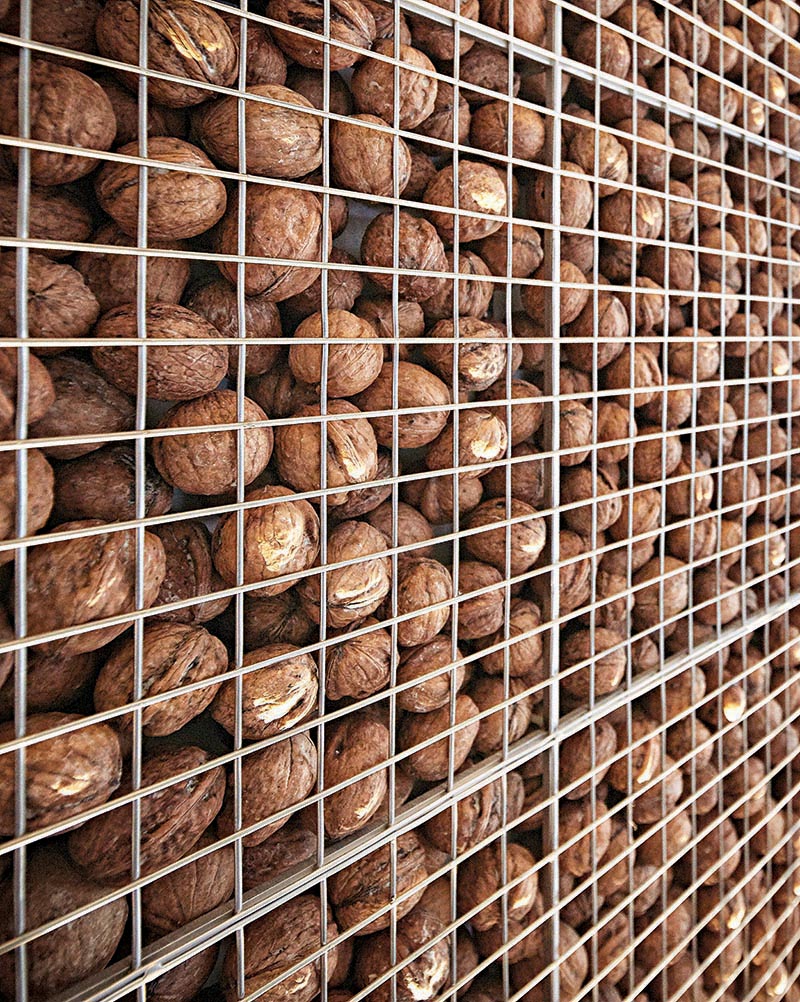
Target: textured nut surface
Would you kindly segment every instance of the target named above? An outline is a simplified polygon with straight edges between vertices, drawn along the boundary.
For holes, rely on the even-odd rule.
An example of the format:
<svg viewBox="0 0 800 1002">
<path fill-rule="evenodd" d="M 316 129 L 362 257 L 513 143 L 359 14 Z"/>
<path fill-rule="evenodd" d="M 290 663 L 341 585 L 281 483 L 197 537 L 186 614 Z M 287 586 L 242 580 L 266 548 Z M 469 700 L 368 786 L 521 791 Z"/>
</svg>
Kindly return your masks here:
<svg viewBox="0 0 800 1002">
<path fill-rule="evenodd" d="M 395 993 L 398 1002 L 423 1002 L 435 998 L 450 980 L 450 947 L 447 937 L 441 936 L 449 920 L 442 920 L 420 905 L 397 923 L 395 936 L 389 931 L 379 932 L 359 942 L 353 970 L 354 981 L 359 988 L 365 988 L 391 968 L 391 941 L 395 940 L 397 962 L 402 963 L 407 957 L 426 947 L 420 956 L 404 965 L 398 973 Z M 387 1002 L 392 996 L 391 981 L 387 981 L 369 993 L 378 1002 Z"/>
<path fill-rule="evenodd" d="M 387 793 L 388 774 L 386 769 L 374 771 L 369 775 L 358 778 L 359 774 L 379 765 L 389 757 L 390 736 L 386 725 L 376 716 L 367 711 L 349 714 L 326 728 L 324 772 L 326 785 L 329 789 L 342 783 L 348 784 L 342 789 L 327 795 L 324 802 L 325 829 L 330 838 L 340 838 L 357 831 L 369 822 L 381 806 Z"/>
<path fill-rule="evenodd" d="M 356 70 L 351 81 L 351 89 L 358 112 L 375 115 L 390 123 L 395 122 L 394 109 L 396 100 L 399 129 L 411 130 L 418 126 L 433 112 L 437 93 L 437 84 L 434 65 L 424 53 L 410 46 L 401 44 L 399 48 L 399 59 L 405 66 L 400 67 L 398 92 L 395 96 L 395 73 L 393 65 L 389 62 L 365 59 Z M 379 40 L 372 49 L 384 56 L 394 56 L 394 44 L 387 40 Z"/>
<path fill-rule="evenodd" d="M 401 297 L 418 302 L 428 299 L 440 290 L 444 280 L 435 276 L 413 274 L 416 272 L 438 272 L 447 270 L 447 262 L 444 246 L 440 237 L 433 225 L 425 219 L 412 216 L 401 209 L 398 214 L 398 232 L 397 236 L 400 253 L 397 264 L 405 273 L 398 277 L 398 292 Z M 394 268 L 394 213 L 386 212 L 378 215 L 371 221 L 364 232 L 361 245 L 361 259 L 366 266 L 387 269 Z M 384 272 L 372 272 L 369 277 L 388 293 L 392 292 L 394 281 L 392 274 Z"/>
<path fill-rule="evenodd" d="M 426 360 L 448 384 L 461 391 L 479 391 L 487 389 L 504 373 L 506 367 L 507 351 L 505 344 L 499 339 L 504 335 L 494 324 L 472 317 L 462 317 L 458 322 L 448 319 L 439 321 L 427 333 L 427 337 L 435 340 L 425 343 L 422 350 Z M 458 345 L 456 369 L 454 374 L 453 343 Z"/>
<path fill-rule="evenodd" d="M 31 186 L 29 194 L 28 223 L 29 236 L 36 240 L 64 241 L 70 243 L 79 243 L 88 240 L 92 231 L 92 218 L 89 209 L 78 196 L 66 187 L 41 187 Z M 0 236 L 5 238 L 15 236 L 17 231 L 17 218 L 19 190 L 18 185 L 4 180 L 0 185 Z M 42 254 L 57 259 L 69 256 L 69 251 L 55 249 L 49 250 L 39 250 Z"/>
<path fill-rule="evenodd" d="M 467 537 L 465 543 L 469 553 L 476 558 L 495 567 L 504 574 L 506 567 L 505 527 L 491 528 L 498 522 L 506 523 L 507 516 L 505 499 L 491 499 L 481 503 L 470 515 L 467 522 L 468 528 L 483 530 Z M 532 507 L 512 497 L 510 505 L 510 517 L 517 520 L 510 527 L 511 545 L 509 568 L 511 575 L 521 574 L 536 562 L 544 546 L 546 538 L 546 526 L 544 521 Z"/>
<path fill-rule="evenodd" d="M 457 648 L 454 659 L 452 653 L 452 639 L 448 636 L 438 636 L 421 645 L 404 649 L 401 654 L 397 670 L 397 684 L 403 687 L 396 697 L 399 708 L 416 713 L 426 713 L 449 704 L 452 688 L 459 691 L 465 679 L 464 665 L 455 663 L 461 660 L 462 654 Z M 410 686 L 417 679 L 422 679 Z"/>
<path fill-rule="evenodd" d="M 458 694 L 455 700 L 455 729 L 450 731 L 450 706 L 445 706 L 427 713 L 417 713 L 406 716 L 399 726 L 398 743 L 401 750 L 408 751 L 444 732 L 448 732 L 439 740 L 415 751 L 404 760 L 404 769 L 416 778 L 430 782 L 445 779 L 449 772 L 450 746 L 452 741 L 453 766 L 456 770 L 464 763 L 476 738 L 479 726 L 478 708 L 469 696 Z"/>
<path fill-rule="evenodd" d="M 281 28 L 273 28 L 273 35 L 285 53 L 302 66 L 319 69 L 329 65 L 331 70 L 338 70 L 353 65 L 358 59 L 360 54 L 336 45 L 328 45 L 323 42 L 327 23 L 322 5 L 314 0 L 270 0 L 267 6 L 267 16 L 293 27 L 298 27 L 319 36 L 319 40 Z M 369 8 L 358 0 L 333 0 L 330 15 L 329 37 L 331 41 L 340 41 L 354 47 L 368 49 L 375 37 L 376 25 Z M 325 61 L 325 52 L 330 50 L 329 63 Z"/>
<path fill-rule="evenodd" d="M 450 616 L 450 607 L 444 604 L 453 597 L 452 578 L 448 569 L 436 560 L 422 557 L 408 559 L 398 569 L 397 594 L 397 615 L 402 616 L 414 612 L 419 613 L 398 623 L 397 634 L 398 644 L 404 647 L 415 647 L 429 642 L 443 629 Z"/>
<path fill-rule="evenodd" d="M 474 161 L 460 160 L 457 177 L 457 194 L 454 195 L 454 170 L 452 166 L 448 166 L 439 171 L 425 191 L 424 200 L 432 206 L 453 206 L 460 210 L 458 214 L 431 209 L 429 213 L 431 220 L 444 240 L 452 243 L 455 238 L 456 220 L 458 221 L 458 242 L 468 242 L 485 238 L 499 229 L 502 221 L 486 217 L 505 214 L 507 207 L 506 187 L 498 172 L 491 166 Z"/>
<path fill-rule="evenodd" d="M 383 361 L 383 348 L 377 341 L 373 328 L 367 321 L 345 310 L 329 309 L 327 313 L 327 328 L 323 323 L 323 314 L 314 313 L 300 324 L 294 332 L 295 341 L 289 349 L 289 364 L 296 379 L 319 387 L 323 377 L 323 345 L 302 342 L 306 339 L 325 339 L 327 346 L 327 359 L 326 386 L 328 397 L 352 397 L 371 385 L 380 371 Z M 330 343 L 342 338 L 343 344 Z"/>
<path fill-rule="evenodd" d="M 137 461 L 134 446 L 112 445 L 86 456 L 58 465 L 55 480 L 55 502 L 53 508 L 53 519 L 59 522 L 87 519 L 97 519 L 109 523 L 137 518 Z M 161 477 L 150 457 L 145 455 L 141 479 L 143 483 L 144 516 L 156 516 L 169 511 L 173 501 L 173 490 Z M 29 471 L 29 490 L 31 485 Z"/>
<path fill-rule="evenodd" d="M 326 661 L 326 694 L 331 701 L 346 698 L 362 699 L 384 688 L 390 681 L 393 650 L 392 639 L 388 629 L 373 629 L 368 632 L 350 637 L 343 633 L 341 642 L 329 648 Z M 358 629 L 377 625 L 377 620 L 369 618 L 358 624 Z"/>
<path fill-rule="evenodd" d="M 392 135 L 383 119 L 375 115 L 363 114 L 351 116 L 348 120 L 333 122 L 331 128 L 331 167 L 338 186 L 379 196 L 390 196 L 402 193 L 406 187 L 411 173 L 411 154 L 403 139 Z M 396 174 L 394 165 L 395 147 L 397 151 Z"/>
<path fill-rule="evenodd" d="M 447 420 L 450 396 L 447 386 L 427 369 L 410 362 L 398 361 L 396 365 L 388 362 L 383 364 L 376 378 L 355 399 L 361 411 L 392 411 L 392 414 L 368 419 L 374 431 L 378 444 L 386 447 L 417 448 L 429 444 L 442 430 Z M 393 415 L 396 414 L 396 430 Z"/>
</svg>

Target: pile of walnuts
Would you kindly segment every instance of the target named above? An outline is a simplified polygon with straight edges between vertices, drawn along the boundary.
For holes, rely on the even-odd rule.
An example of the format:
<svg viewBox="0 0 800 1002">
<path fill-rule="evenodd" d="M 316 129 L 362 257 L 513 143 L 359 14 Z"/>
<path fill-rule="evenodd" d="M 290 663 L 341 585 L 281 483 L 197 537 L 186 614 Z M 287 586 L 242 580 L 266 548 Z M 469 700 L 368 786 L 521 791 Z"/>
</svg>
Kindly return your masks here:
<svg viewBox="0 0 800 1002">
<path fill-rule="evenodd" d="M 152 1002 L 259 998 L 310 1002 L 324 990 L 336 1002 L 369 988 L 376 1002 L 426 1002 L 449 992 L 469 1002 L 502 1002 L 506 953 L 512 990 L 538 1000 L 558 967 L 560 999 L 571 1002 L 596 984 L 604 1002 L 743 997 L 751 978 L 771 970 L 763 999 L 785 995 L 794 955 L 798 795 L 791 767 L 800 747 L 800 619 L 793 613 L 755 630 L 746 624 L 800 588 L 797 475 L 800 426 L 800 170 L 782 151 L 800 143 L 800 17 L 777 0 L 753 3 L 580 0 L 559 12 L 549 0 L 434 0 L 444 17 L 427 18 L 386 0 L 257 0 L 248 14 L 195 0 L 149 0 L 143 26 L 139 0 L 35 0 L 28 43 L 0 47 L 0 294 L 0 568 L 0 839 L 34 836 L 16 884 L 10 848 L 0 854 L 1 942 L 20 932 L 13 902 L 26 883 L 25 930 L 53 924 L 25 948 L 29 999 L 47 1001 L 130 954 L 132 917 L 149 945 L 302 865 L 309 871 L 338 840 L 374 833 L 370 851 L 245 927 L 243 945 L 207 946 L 146 985 Z M 380 835 L 406 803 L 496 765 L 514 744 L 546 721 L 556 696 L 568 730 L 558 736 L 558 790 L 551 790 L 550 748 L 398 835 Z M 558 16 L 566 51 L 557 119 L 537 54 Z M 19 952 L 0 954 L 0 996 L 14 998 Z M 469 22 L 517 36 L 521 51 L 475 39 Z M 634 678 L 640 695 L 619 710 L 597 704 Z M 0 0 L 0 31 L 19 34 L 19 4 Z M 686 659 L 681 671 L 657 674 L 671 655 Z M 136 903 L 119 890 L 141 881 Z"/>
</svg>

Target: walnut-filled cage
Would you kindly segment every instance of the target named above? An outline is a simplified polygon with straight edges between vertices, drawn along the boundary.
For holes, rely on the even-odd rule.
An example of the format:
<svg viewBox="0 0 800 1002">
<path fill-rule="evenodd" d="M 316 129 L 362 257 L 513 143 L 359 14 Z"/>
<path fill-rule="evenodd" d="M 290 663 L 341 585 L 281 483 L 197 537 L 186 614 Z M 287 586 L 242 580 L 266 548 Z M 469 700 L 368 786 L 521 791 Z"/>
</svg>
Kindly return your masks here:
<svg viewBox="0 0 800 1002">
<path fill-rule="evenodd" d="M 800 625 L 800 308 L 800 5 L 783 1 L 449 0 L 0 0 L 0 456 L 3 518 L 0 522 L 0 998 L 22 1002 L 208 1002 L 265 999 L 271 1002 L 579 1002 L 750 1002 L 799 997 Z"/>
</svg>

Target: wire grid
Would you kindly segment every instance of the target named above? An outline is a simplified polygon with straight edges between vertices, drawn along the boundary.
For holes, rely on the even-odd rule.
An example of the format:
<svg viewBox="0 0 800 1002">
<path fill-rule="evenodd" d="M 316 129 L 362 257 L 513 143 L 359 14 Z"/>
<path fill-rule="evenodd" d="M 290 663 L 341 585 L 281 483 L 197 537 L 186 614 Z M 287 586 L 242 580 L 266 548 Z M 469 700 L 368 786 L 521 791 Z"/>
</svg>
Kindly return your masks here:
<svg viewBox="0 0 800 1002">
<path fill-rule="evenodd" d="M 14 630 L 0 652 L 14 657 L 4 754 L 14 760 L 13 828 L 0 848 L 6 871 L 9 924 L 0 956 L 14 964 L 3 988 L 20 1002 L 42 995 L 28 980 L 44 940 L 125 900 L 128 922 L 107 968 L 46 997 L 97 1000 L 160 998 L 159 978 L 221 948 L 228 956 L 201 998 L 257 998 L 407 998 L 409 976 L 433 997 L 651 999 L 790 997 L 797 969 L 795 773 L 798 641 L 795 451 L 795 276 L 784 274 L 800 221 L 794 216 L 800 116 L 762 69 L 797 93 L 796 4 L 658 5 L 667 42 L 644 41 L 645 6 L 632 8 L 629 28 L 589 3 L 546 6 L 547 35 L 535 46 L 513 32 L 525 9 L 509 1 L 507 33 L 420 0 L 393 3 L 392 51 L 367 56 L 392 68 L 395 98 L 390 121 L 369 126 L 392 137 L 393 192 L 378 197 L 337 187 L 330 165 L 331 127 L 346 117 L 332 110 L 331 46 L 323 49 L 321 177 L 277 179 L 249 173 L 243 129 L 247 105 L 286 103 L 248 93 L 248 34 L 278 23 L 262 10 L 197 0 L 201 7 L 238 15 L 238 79 L 228 87 L 192 81 L 212 96 L 239 95 L 236 165 L 180 167 L 190 176 L 221 178 L 237 197 L 235 253 L 202 241 L 178 249 L 150 246 L 146 190 L 165 165 L 148 153 L 152 82 L 172 79 L 151 64 L 146 16 L 163 4 L 141 0 L 136 77 L 138 153 L 86 150 L 89 159 L 138 165 L 139 199 L 135 246 L 31 237 L 32 156 L 71 149 L 31 134 L 31 64 L 38 55 L 67 56 L 91 76 L 119 70 L 121 62 L 34 40 L 34 3 L 22 0 L 17 31 L 2 37 L 19 58 L 19 128 L 0 143 L 17 161 L 16 229 L 2 239 L 16 263 L 15 327 L 4 342 L 17 356 L 15 431 L 0 446 L 15 458 L 16 522 L 0 549 L 10 563 Z M 460 277 L 462 227 L 494 215 L 461 207 L 452 211 L 452 270 L 406 267 L 398 234 L 400 209 L 423 214 L 430 206 L 399 191 L 400 140 L 420 141 L 416 130 L 402 128 L 398 83 L 406 65 L 398 40 L 405 15 L 417 15 L 452 31 L 454 60 L 420 72 L 474 99 L 507 101 L 505 149 L 496 153 L 451 136 L 423 139 L 435 155 L 453 159 L 456 206 L 460 165 L 476 158 L 496 167 L 516 208 L 498 215 L 508 227 L 504 269 L 488 277 L 504 360 L 491 404 L 511 429 L 534 398 L 543 413 L 535 448 L 466 463 L 454 444 L 450 464 L 431 469 L 393 447 L 370 484 L 389 506 L 391 586 L 376 620 L 356 622 L 346 635 L 356 644 L 390 631 L 389 684 L 355 700 L 326 697 L 331 656 L 342 640 L 325 618 L 298 647 L 315 658 L 319 692 L 314 710 L 279 733 L 254 741 L 244 730 L 245 683 L 282 662 L 280 653 L 247 664 L 259 580 L 248 579 L 244 558 L 246 519 L 270 503 L 247 499 L 245 432 L 319 426 L 319 487 L 293 492 L 319 510 L 320 550 L 317 566 L 269 580 L 280 587 L 319 576 L 319 604 L 324 609 L 334 572 L 365 561 L 330 557 L 328 543 L 345 487 L 328 482 L 328 429 L 345 421 L 329 408 L 329 309 L 322 308 L 321 415 L 251 418 L 245 410 L 245 358 L 258 346 L 289 339 L 245 338 L 247 268 L 264 261 L 248 253 L 247 195 L 261 185 L 318 192 L 323 209 L 320 262 L 273 258 L 271 264 L 319 269 L 321 302 L 327 305 L 331 280 L 347 272 L 390 277 L 391 336 L 382 338 L 391 368 L 391 406 L 365 410 L 370 420 L 390 419 L 393 443 L 399 442 L 400 281 L 414 275 Z M 176 498 L 169 512 L 148 514 L 148 450 L 186 430 L 162 427 L 147 390 L 153 347 L 146 306 L 147 275 L 159 261 L 180 256 L 201 276 L 223 263 L 236 278 L 236 336 L 219 341 L 237 351 L 235 420 L 192 427 L 192 434 L 234 432 L 236 488 L 224 496 Z M 120 346 L 116 337 L 44 338 L 30 327 L 27 290 L 31 253 L 125 255 L 135 259 L 136 355 L 135 418 L 124 431 L 41 436 L 29 418 L 34 362 L 41 351 Z M 30 630 L 28 564 L 39 548 L 134 533 L 134 602 L 102 620 L 132 643 L 132 699 L 110 710 L 79 702 L 79 714 L 31 727 L 29 664 L 41 646 L 90 635 L 97 620 Z M 146 629 L 159 617 L 190 612 L 210 596 L 231 603 L 210 628 L 226 639 L 233 687 L 233 733 L 225 735 L 204 714 L 163 743 L 145 733 L 146 714 L 208 689 L 218 677 L 152 693 L 144 674 Z M 131 445 L 135 472 L 132 515 L 104 525 L 31 525 L 31 449 Z M 107 801 L 40 828 L 28 823 L 26 765 L 48 739 L 76 740 L 88 725 L 129 723 L 125 783 Z M 403 611 L 397 583 L 406 560 L 429 550 L 430 539 L 401 542 L 401 503 L 443 477 L 452 481 L 452 518 L 436 525 L 434 556 L 449 568 L 453 592 L 426 607 L 449 612 L 449 657 L 403 682 L 397 632 L 420 610 Z M 41 853 L 61 854 L 67 831 L 129 807 L 130 871 L 65 912 L 30 914 Z M 227 517 L 235 525 L 235 574 L 208 593 L 154 603 L 146 598 L 145 551 L 148 530 Z M 649 137 L 631 145 L 629 175 L 613 182 L 629 203 L 615 222 L 602 208 L 599 143 L 583 172 L 565 163 L 576 128 L 631 139 L 623 120 L 587 122 L 580 111 L 616 96 L 681 137 L 683 195 L 641 161 L 668 146 Z M 229 822 L 153 865 L 144 854 L 152 799 L 180 783 L 192 788 L 225 770 Z M 158 937 L 147 926 L 142 898 L 155 881 L 206 862 L 216 852 L 232 858 L 232 889 L 205 914 Z M 312 742 L 318 753 L 313 782 L 266 817 L 245 809 L 259 755 L 291 740 Z M 457 483 L 491 473 L 500 502 L 499 582 L 463 592 L 464 565 L 486 528 L 473 524 Z M 399 738 L 412 717 L 402 700 L 422 681 L 447 683 L 440 729 L 412 749 L 416 755 L 447 737 L 446 766 L 436 779 L 408 784 L 412 750 Z M 386 726 L 389 753 L 336 785 L 326 781 L 324 748 L 336 725 L 376 713 Z M 348 197 L 352 221 L 339 243 L 357 253 L 360 230 L 379 211 L 393 213 L 391 266 L 335 261 L 328 249 L 333 198 Z M 384 808 L 346 839 L 323 836 L 330 797 L 384 776 Z M 304 860 L 246 886 L 245 873 L 266 824 L 313 835 Z M 473 695 L 493 655 L 502 689 L 476 711 L 483 732 L 500 730 L 495 742 L 463 763 L 457 745 L 472 721 L 459 719 L 458 680 Z M 459 386 L 458 284 L 453 282 L 453 336 L 403 339 L 417 359 L 427 344 L 452 345 L 449 421 L 453 434 L 488 402 Z M 627 80 L 602 69 L 607 49 L 597 32 L 592 66 L 570 55 L 579 18 L 612 27 L 629 42 L 633 68 Z M 539 511 L 547 546 L 533 566 L 516 567 L 518 539 L 531 514 L 514 506 L 515 476 L 542 475 Z M 377 852 L 385 861 L 374 908 L 349 921 L 336 892 L 336 875 L 364 870 Z M 256 930 L 278 929 L 299 901 L 317 901 L 315 922 L 290 929 L 299 945 L 272 968 L 258 953 Z M 685 299 L 683 315 L 652 327 L 631 322 L 622 339 L 605 334 L 598 319 L 612 296 L 633 316 L 664 307 L 665 292 Z M 465 637 L 458 606 L 502 594 L 502 627 L 478 644 Z M 534 164 L 514 154 L 514 122 L 529 109 L 543 116 L 548 141 Z M 721 38 L 746 61 L 742 85 L 702 64 L 700 24 L 718 50 Z M 511 224 L 537 230 L 544 261 L 532 276 L 514 275 Z M 508 57 L 504 75 L 465 79 L 461 64 L 472 39 Z M 153 782 L 144 770 L 158 749 L 203 747 L 203 760 Z M 637 72 L 655 52 L 667 78 L 691 83 L 691 104 L 642 84 Z M 659 352 L 660 377 L 643 407 L 625 389 L 646 390 L 636 367 L 648 342 Z M 493 822 L 463 845 L 453 820 L 489 797 Z M 572 181 L 593 181 L 591 221 L 570 227 Z M 564 326 L 564 294 L 589 289 L 588 326 Z M 628 378 L 609 384 L 603 360 L 617 341 L 630 348 Z M 752 50 L 778 5 L 785 22 L 769 59 Z M 534 597 L 541 615 L 518 636 L 510 611 L 518 596 Z M 539 670 L 512 674 L 515 640 L 541 647 Z M 424 873 L 410 883 L 401 868 L 415 838 L 426 846 Z M 621 401 L 626 421 L 611 438 L 599 435 L 601 409 Z M 564 407 L 592 417 L 589 442 L 572 441 Z M 635 220 L 656 200 L 665 218 L 661 232 L 639 234 Z M 591 264 L 575 282 L 561 275 L 584 236 Z M 419 915 L 437 899 L 440 911 L 415 940 L 403 915 Z M 723 210 L 708 180 L 723 162 L 732 198 Z M 358 963 L 371 945 L 381 963 L 369 984 L 358 983 Z M 712 374 L 703 372 L 702 341 L 712 341 L 721 359 Z M 540 314 L 525 319 L 519 295 L 539 289 Z M 689 398 L 689 415 L 675 427 L 668 410 Z M 692 225 L 680 239 L 670 229 L 682 209 Z M 657 507 L 656 520 L 634 519 L 637 502 Z M 543 202 L 531 211 L 531 177 L 543 183 Z M 517 369 L 539 388 L 513 394 Z M 614 686 L 602 682 L 614 659 L 625 667 Z M 350 948 L 357 960 L 343 979 L 338 958 Z M 325 0 L 322 35 L 331 37 L 332 8 Z M 524 73 L 523 95 L 512 98 L 517 67 Z M 386 933 L 362 935 L 378 914 Z M 573 497 L 577 469 L 589 486 Z M 679 435 L 681 460 L 667 455 Z M 425 417 L 441 406 L 409 408 Z M 488 890 L 478 880 L 495 868 Z"/>
</svg>

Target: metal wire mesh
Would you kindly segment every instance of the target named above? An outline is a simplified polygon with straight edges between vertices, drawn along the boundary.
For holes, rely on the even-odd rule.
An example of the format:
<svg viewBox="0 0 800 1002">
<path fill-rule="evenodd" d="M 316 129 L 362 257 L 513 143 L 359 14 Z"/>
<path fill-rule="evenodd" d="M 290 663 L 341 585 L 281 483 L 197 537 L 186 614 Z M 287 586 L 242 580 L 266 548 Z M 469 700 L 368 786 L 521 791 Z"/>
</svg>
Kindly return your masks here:
<svg viewBox="0 0 800 1002">
<path fill-rule="evenodd" d="M 800 150 L 800 7 L 785 3 L 451 2 L 147 0 L 65 5 L 23 0 L 2 15 L 0 107 L 3 541 L 2 743 L 0 992 L 8 999 L 374 1001 L 692 1000 L 793 998 L 797 990 L 798 694 L 797 310 Z M 342 138 L 356 120 L 371 138 L 367 157 Z M 297 353 L 307 346 L 319 376 L 303 383 Z M 434 220 L 416 248 L 403 219 Z M 378 217 L 386 221 L 380 253 L 366 243 Z M 258 122 L 281 110 L 280 129 L 261 136 Z M 108 99 L 116 132 L 98 139 Z M 375 345 L 383 368 L 361 386 Z M 266 228 L 253 207 L 272 197 Z M 423 392 L 434 375 L 447 398 Z"/>
</svg>

